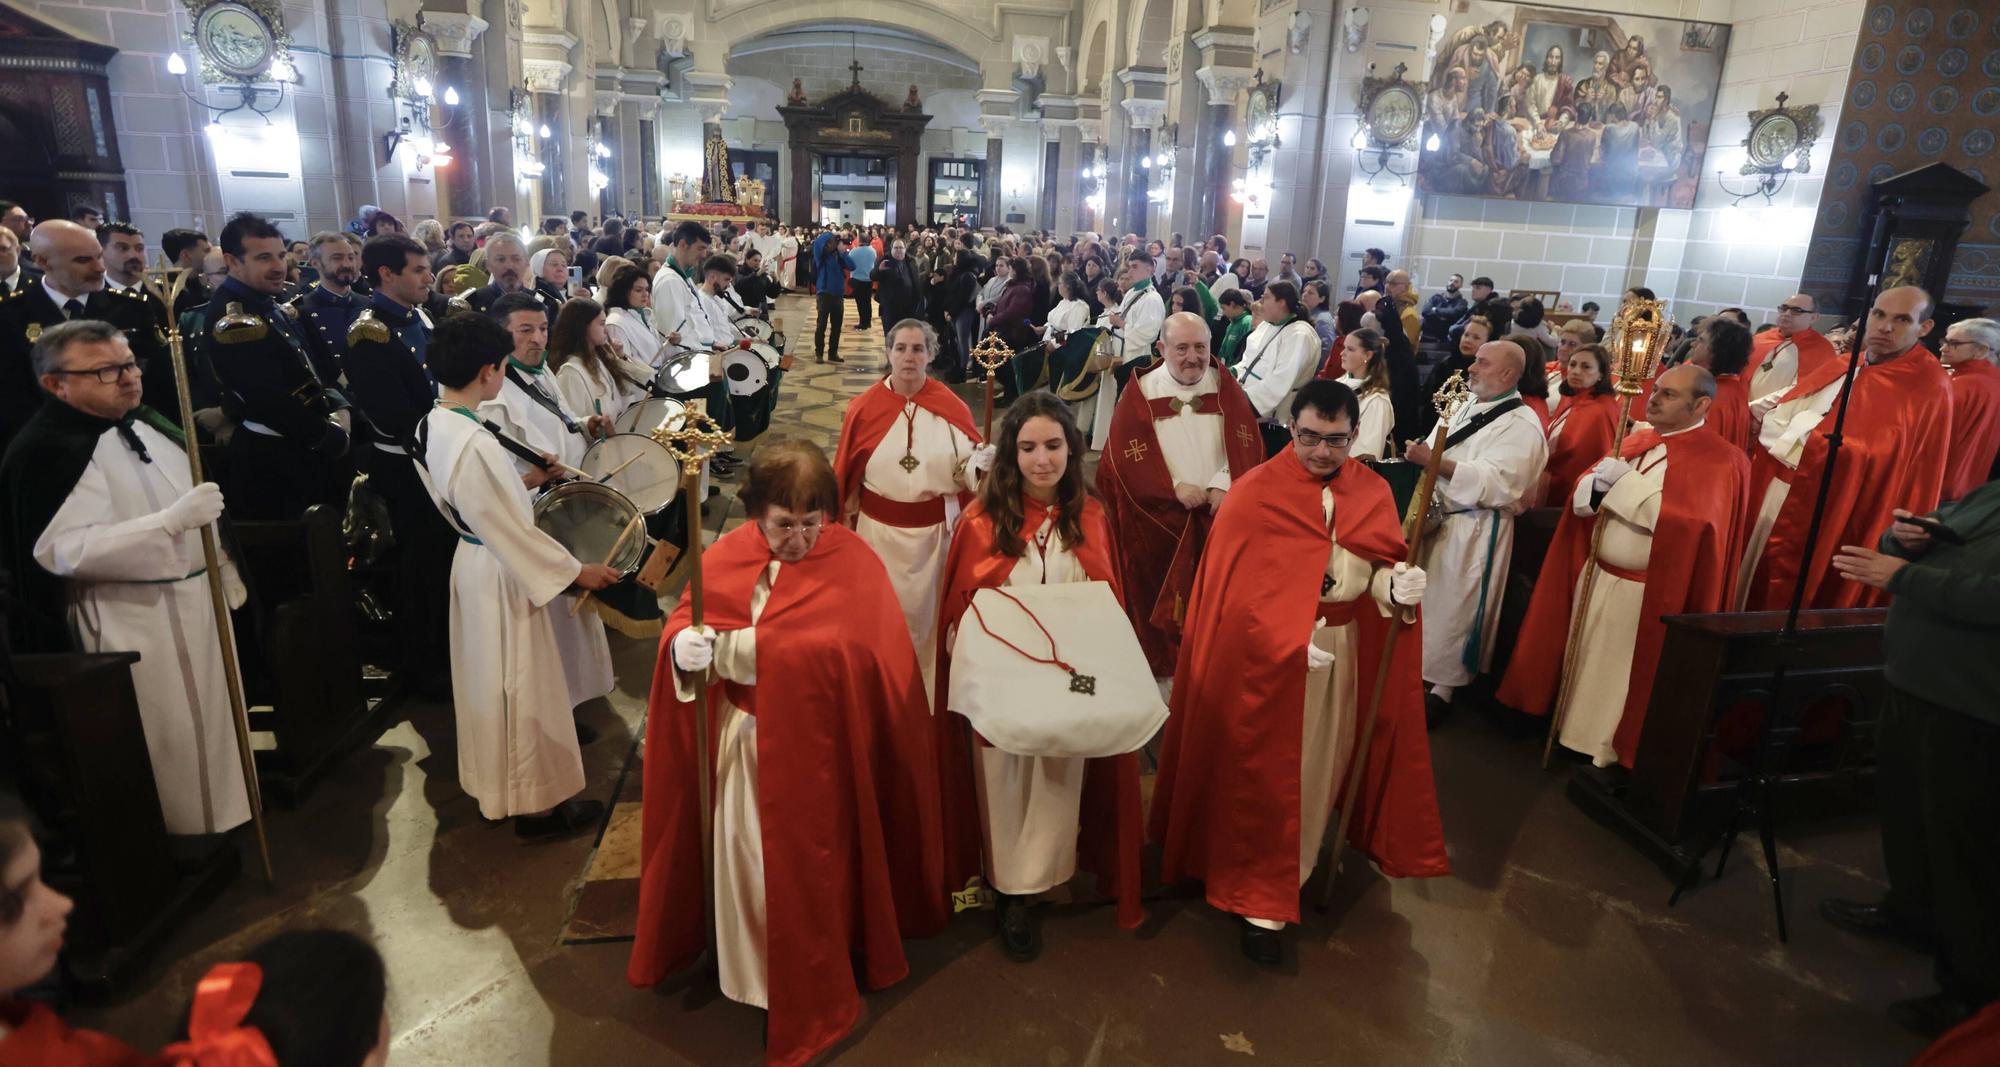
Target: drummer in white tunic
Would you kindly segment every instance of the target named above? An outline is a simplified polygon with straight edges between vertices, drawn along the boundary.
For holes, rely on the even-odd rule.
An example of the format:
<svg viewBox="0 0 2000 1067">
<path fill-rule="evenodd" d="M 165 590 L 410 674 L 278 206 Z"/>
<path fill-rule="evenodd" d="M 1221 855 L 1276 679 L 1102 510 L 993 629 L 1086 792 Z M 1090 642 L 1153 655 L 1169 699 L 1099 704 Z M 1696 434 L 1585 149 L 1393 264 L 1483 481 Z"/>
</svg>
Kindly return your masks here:
<svg viewBox="0 0 2000 1067">
<path fill-rule="evenodd" d="M 508 294 L 495 303 L 490 313 L 509 333 L 514 350 L 506 357 L 501 389 L 477 408 L 480 416 L 496 423 L 510 436 L 570 467 L 580 466 L 590 443 L 613 432 L 612 421 L 602 415 L 573 413 L 560 396 L 545 365 L 546 318 L 525 294 Z M 551 618 L 569 684 L 572 707 L 609 693 L 616 682 L 602 620 L 595 612 L 572 612 L 567 596 Z M 534 469 L 523 460 L 515 460 L 518 472 L 525 476 Z"/>
<path fill-rule="evenodd" d="M 891 327 L 887 357 L 889 376 L 851 401 L 844 417 L 835 468 L 842 490 L 844 519 L 884 561 L 903 609 L 929 693 L 934 678 L 939 585 L 953 527 L 984 473 L 992 467 L 994 449 L 982 444 L 967 404 L 926 373 L 936 353 L 936 335 L 928 324 L 908 318 Z"/>
<path fill-rule="evenodd" d="M 569 411 L 600 415 L 615 423 L 630 405 L 649 397 L 646 385 L 653 373 L 648 365 L 627 359 L 612 345 L 603 308 L 591 299 L 579 298 L 566 302 L 551 333 L 547 361 L 553 369 L 558 393 Z"/>
<path fill-rule="evenodd" d="M 1526 366 L 1525 351 L 1509 340 L 1482 344 L 1467 375 L 1473 402 L 1462 406 L 1452 418 L 1434 503 L 1443 513 L 1443 524 L 1425 547 L 1423 566 L 1431 584 L 1423 626 L 1424 678 L 1428 684 L 1427 715 L 1434 726 L 1448 713 L 1453 693 L 1489 667 L 1511 554 L 1515 516 L 1527 507 L 1546 463 L 1546 441 L 1539 417 L 1521 401 L 1518 384 Z M 1431 443 L 1419 440 L 1407 443 L 1406 458 L 1415 464 L 1429 463 Z"/>
<path fill-rule="evenodd" d="M 514 817 L 517 835 L 534 840 L 593 827 L 602 813 L 602 802 L 575 799 L 585 785 L 567 665 L 553 661 L 558 620 L 569 620 L 567 588 L 602 589 L 617 581 L 618 573 L 598 562 L 579 561 L 533 523 L 529 491 L 549 476 L 533 467 L 525 475 L 482 424 L 478 412 L 490 412 L 506 382 L 503 367 L 511 340 L 497 324 L 474 315 L 453 315 L 436 328 L 427 352 L 427 364 L 440 389 L 438 404 L 419 425 L 417 458 L 434 501 L 462 539 L 452 565 L 450 635 L 460 783 L 488 819 Z"/>
<path fill-rule="evenodd" d="M 604 288 L 604 303 L 607 329 L 613 341 L 627 359 L 647 365 L 649 379 L 658 366 L 662 341 L 653 331 L 651 319 L 652 284 L 639 267 L 629 264 L 615 268 Z"/>
<path fill-rule="evenodd" d="M 141 658 L 129 667 L 167 833 L 190 836 L 224 831 L 249 820 L 250 811 L 232 724 L 225 669 L 197 531 L 223 513 L 222 493 L 214 483 L 192 484 L 187 458 L 170 423 L 141 404 L 140 370 L 121 331 L 109 323 L 80 318 L 42 330 L 32 353 L 33 368 L 49 398 L 15 437 L 0 468 L 0 493 L 4 493 L 6 565 L 17 577 L 16 595 L 33 617 L 16 619 L 14 651 L 135 651 Z M 232 607 L 245 599 L 233 565 L 224 560 L 224 584 Z"/>
<path fill-rule="evenodd" d="M 1271 282 L 1255 308 L 1260 322 L 1245 343 L 1244 356 L 1233 370 L 1260 419 L 1275 422 L 1286 417 L 1292 396 L 1318 369 L 1320 349 L 1318 333 L 1309 320 L 1301 315 L 1297 289 L 1287 282 Z"/>
</svg>

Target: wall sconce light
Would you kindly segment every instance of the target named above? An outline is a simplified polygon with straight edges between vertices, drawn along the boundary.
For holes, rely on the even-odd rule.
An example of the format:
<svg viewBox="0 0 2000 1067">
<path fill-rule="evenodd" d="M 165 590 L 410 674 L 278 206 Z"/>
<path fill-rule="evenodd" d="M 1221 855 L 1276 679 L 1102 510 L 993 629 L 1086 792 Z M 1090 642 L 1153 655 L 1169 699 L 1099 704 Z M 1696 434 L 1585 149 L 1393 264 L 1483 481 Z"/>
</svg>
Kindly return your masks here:
<svg viewBox="0 0 2000 1067">
<path fill-rule="evenodd" d="M 552 136 L 551 128 L 544 122 L 539 127 L 537 131 L 539 138 L 546 140 Z"/>
<path fill-rule="evenodd" d="M 1232 148 L 1236 146 L 1237 142 L 1237 135 L 1233 129 L 1229 129 L 1224 131 L 1222 142 L 1225 148 Z"/>
<path fill-rule="evenodd" d="M 1345 48 L 1349 53 L 1358 52 L 1366 40 L 1370 17 L 1369 12 L 1364 8 L 1357 5 L 1348 10 L 1345 22 Z"/>
</svg>

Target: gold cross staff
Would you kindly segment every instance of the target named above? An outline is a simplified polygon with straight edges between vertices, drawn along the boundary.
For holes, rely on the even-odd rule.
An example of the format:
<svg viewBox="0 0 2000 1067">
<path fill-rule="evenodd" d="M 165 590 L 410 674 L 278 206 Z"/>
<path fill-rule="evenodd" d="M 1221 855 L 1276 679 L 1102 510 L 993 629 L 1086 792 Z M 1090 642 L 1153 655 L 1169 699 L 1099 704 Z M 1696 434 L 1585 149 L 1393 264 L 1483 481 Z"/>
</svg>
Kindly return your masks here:
<svg viewBox="0 0 2000 1067">
<path fill-rule="evenodd" d="M 989 332 L 974 348 L 971 354 L 973 360 L 986 371 L 984 398 L 984 432 L 987 442 L 992 440 L 993 397 L 994 391 L 994 372 L 1013 358 L 1014 352 L 997 334 Z"/>
</svg>

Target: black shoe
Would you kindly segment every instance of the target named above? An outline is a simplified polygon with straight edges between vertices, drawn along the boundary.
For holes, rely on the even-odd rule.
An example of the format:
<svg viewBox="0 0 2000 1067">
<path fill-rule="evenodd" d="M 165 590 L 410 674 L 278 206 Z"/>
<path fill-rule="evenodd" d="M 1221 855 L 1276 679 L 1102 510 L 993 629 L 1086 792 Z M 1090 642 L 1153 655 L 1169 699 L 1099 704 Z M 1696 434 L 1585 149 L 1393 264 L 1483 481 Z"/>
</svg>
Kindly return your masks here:
<svg viewBox="0 0 2000 1067">
<path fill-rule="evenodd" d="M 1442 725 L 1451 712 L 1452 706 L 1449 700 L 1441 697 L 1434 693 L 1427 692 L 1425 698 L 1425 709 L 1427 729 L 1434 730 Z"/>
<path fill-rule="evenodd" d="M 999 896 L 998 929 L 1003 949 L 1010 960 L 1017 962 L 1029 962 L 1038 957 L 1041 947 L 1038 925 L 1030 909 L 1029 898 L 1004 895 Z"/>
<path fill-rule="evenodd" d="M 549 814 L 538 816 L 518 816 L 513 820 L 516 836 L 525 841 L 541 841 L 552 840 L 592 828 L 602 819 L 604 807 L 601 801 L 570 799 L 556 806 Z"/>
<path fill-rule="evenodd" d="M 600 737 L 599 731 L 580 720 L 576 720 L 575 727 L 578 741 L 580 746 L 585 746 L 595 743 Z"/>
<path fill-rule="evenodd" d="M 1898 1001 L 1890 1005 L 1887 1012 L 1891 1020 L 1903 1028 L 1927 1039 L 1935 1039 L 1973 1015 L 1976 1010 L 1964 1001 L 1945 993 L 1937 993 L 1929 996 Z"/>
<path fill-rule="evenodd" d="M 1821 900 L 1819 911 L 1824 920 L 1846 931 L 1863 936 L 1897 938 L 1922 943 L 1925 939 L 1921 932 L 1913 929 L 1883 901 L 1868 903 L 1832 898 Z"/>
<path fill-rule="evenodd" d="M 837 355 L 830 355 L 827 360 L 828 362 L 838 364 L 844 364 L 846 361 L 841 357 Z"/>
<path fill-rule="evenodd" d="M 1267 929 L 1240 918 L 1241 930 L 1240 945 L 1245 957 L 1262 966 L 1278 966 L 1282 960 L 1282 946 L 1281 931 Z"/>
</svg>

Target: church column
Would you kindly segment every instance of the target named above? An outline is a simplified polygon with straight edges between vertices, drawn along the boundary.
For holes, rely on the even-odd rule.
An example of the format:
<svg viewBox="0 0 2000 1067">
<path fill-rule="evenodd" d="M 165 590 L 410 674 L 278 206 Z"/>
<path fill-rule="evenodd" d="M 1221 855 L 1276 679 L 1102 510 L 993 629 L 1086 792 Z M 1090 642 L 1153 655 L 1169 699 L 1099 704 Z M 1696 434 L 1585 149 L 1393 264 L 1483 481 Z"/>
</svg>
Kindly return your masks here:
<svg viewBox="0 0 2000 1067">
<path fill-rule="evenodd" d="M 439 99 L 448 87 L 458 93 L 460 105 L 438 105 L 445 121 L 439 137 L 452 148 L 452 163 L 443 169 L 442 179 L 450 215 L 456 218 L 478 217 L 487 209 L 490 198 L 484 164 L 489 148 L 484 102 L 488 91 L 483 65 L 473 60 L 472 47 L 489 24 L 474 14 L 423 12 L 421 26 L 437 40 L 439 59 Z"/>
<path fill-rule="evenodd" d="M 1203 64 L 1194 72 L 1204 91 L 1195 131 L 1195 185 L 1188 237 L 1226 234 L 1231 212 L 1229 194 L 1235 147 L 1226 143 L 1227 134 L 1236 128 L 1237 101 L 1251 83 L 1255 66 L 1254 35 L 1249 29 L 1234 27 L 1209 27 L 1196 34 L 1194 40 Z M 1236 140 L 1242 140 L 1242 131 L 1236 130 Z"/>
<path fill-rule="evenodd" d="M 531 56 L 524 59 L 524 74 L 531 97 L 529 120 L 533 128 L 531 139 L 536 147 L 537 158 L 544 168 L 538 186 L 538 216 L 567 213 L 568 189 L 565 174 L 567 164 L 564 149 L 567 137 L 567 126 L 564 85 L 573 68 L 567 61 Z M 549 48 L 548 38 L 561 35 L 540 34 L 530 31 L 525 37 L 530 48 Z M 516 224 L 524 227 L 538 226 L 540 218 L 516 218 Z"/>
<path fill-rule="evenodd" d="M 1147 236 L 1157 227 L 1151 227 L 1153 178 L 1151 157 L 1154 150 L 1153 132 L 1164 117 L 1166 77 L 1162 69 L 1130 67 L 1116 73 L 1125 90 L 1121 106 L 1128 120 L 1122 161 L 1124 202 L 1112 208 L 1112 213 L 1120 219 L 1118 225 L 1121 231 Z"/>
<path fill-rule="evenodd" d="M 1305 17 L 1306 39 L 1301 50 L 1286 55 L 1281 76 L 1265 68 L 1268 77 L 1282 77 L 1282 91 L 1275 110 L 1280 144 L 1250 177 L 1271 189 L 1261 221 L 1247 217 L 1242 242 L 1248 255 L 1268 253 L 1273 256 L 1289 248 L 1302 256 L 1318 253 L 1329 260 L 1329 268 L 1337 278 L 1344 269 L 1329 253 L 1342 247 L 1353 154 L 1345 143 L 1334 143 L 1331 124 L 1337 117 L 1351 123 L 1350 115 L 1332 113 L 1343 56 L 1334 0 L 1298 0 L 1298 12 Z M 1266 26 L 1266 40 L 1272 39 L 1273 28 Z"/>
<path fill-rule="evenodd" d="M 1104 165 L 1107 121 L 1100 101 L 1093 99 L 1079 101 L 1077 127 L 1080 140 L 1077 165 L 1078 197 L 1076 217 L 1076 228 L 1101 233 L 1107 229 L 1105 219 L 1108 200 L 1105 193 L 1109 179 L 1109 171 L 1100 177 L 1095 169 Z M 1087 179 L 1082 174 L 1087 167 L 1092 171 Z"/>
<path fill-rule="evenodd" d="M 598 89 L 595 94 L 585 166 L 586 179 L 593 191 L 591 208 L 599 218 L 618 215 L 625 185 L 617 162 L 623 153 L 620 123 L 620 93 L 615 89 Z M 615 82 L 616 71 L 611 75 Z"/>
<path fill-rule="evenodd" d="M 1040 192 L 1038 218 L 1049 218 L 1051 232 L 1066 233 L 1076 229 L 1077 204 L 1080 179 L 1080 134 L 1078 130 L 1078 100 L 1072 96 L 1044 94 L 1038 99 L 1042 117 L 1038 138 L 1040 153 L 1037 174 L 1044 177 Z M 1047 154 L 1050 141 L 1054 144 L 1056 162 L 1052 181 L 1047 178 Z"/>
</svg>

